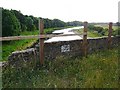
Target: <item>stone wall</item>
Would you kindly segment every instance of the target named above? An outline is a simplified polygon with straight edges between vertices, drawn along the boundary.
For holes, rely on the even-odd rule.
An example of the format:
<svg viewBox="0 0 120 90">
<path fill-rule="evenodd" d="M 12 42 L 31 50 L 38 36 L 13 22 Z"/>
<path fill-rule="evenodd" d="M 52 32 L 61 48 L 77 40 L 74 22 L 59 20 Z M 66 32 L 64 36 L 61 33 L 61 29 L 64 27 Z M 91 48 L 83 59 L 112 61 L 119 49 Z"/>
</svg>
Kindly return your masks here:
<svg viewBox="0 0 120 90">
<path fill-rule="evenodd" d="M 70 56 L 68 57 L 72 56 L 70 57 L 75 56 L 80 56 L 84 55 L 82 53 L 82 46 L 83 40 L 76 40 L 74 41 L 65 41 L 57 42 L 49 43 L 45 43 L 45 59 L 48 60 L 52 60 L 56 58 L 58 56 L 62 56 L 60 55 L 65 56 Z M 87 50 L 88 48 L 88 54 L 92 53 L 93 52 L 98 50 L 107 49 L 108 47 L 108 45 L 107 38 L 97 38 L 95 39 L 88 39 L 88 45 Z M 112 43 L 111 48 L 116 46 L 118 45 L 118 41 L 119 37 L 113 37 L 112 39 Z"/>
<path fill-rule="evenodd" d="M 45 60 L 53 60 L 57 57 L 62 55 L 63 56 L 73 57 L 74 55 L 74 57 L 78 56 L 82 56 L 82 44 L 83 40 L 76 40 L 74 41 L 65 41 L 55 42 L 49 43 L 45 43 L 44 49 L 45 55 Z M 13 52 L 9 57 L 8 59 L 9 65 L 12 65 L 14 67 L 25 67 L 29 66 L 33 67 L 37 64 L 36 63 L 40 61 L 39 58 L 40 57 L 39 54 L 39 44 L 36 44 L 34 48 L 26 49 L 27 50 Z M 108 48 L 108 45 L 107 38 L 98 38 L 96 39 L 88 39 L 88 54 L 89 54 L 97 50 L 106 49 Z M 112 37 L 112 43 L 111 48 L 115 46 L 118 46 L 118 41 L 120 37 Z"/>
<path fill-rule="evenodd" d="M 28 49 L 20 51 L 13 52 L 9 57 L 8 60 L 10 65 L 12 65 L 14 67 L 18 67 L 18 68 L 23 66 L 24 67 L 28 67 L 26 65 L 30 64 L 28 65 L 33 66 L 37 65 L 36 64 L 36 60 L 38 60 L 38 56 L 39 52 L 37 52 L 36 48 L 32 48 Z"/>
</svg>

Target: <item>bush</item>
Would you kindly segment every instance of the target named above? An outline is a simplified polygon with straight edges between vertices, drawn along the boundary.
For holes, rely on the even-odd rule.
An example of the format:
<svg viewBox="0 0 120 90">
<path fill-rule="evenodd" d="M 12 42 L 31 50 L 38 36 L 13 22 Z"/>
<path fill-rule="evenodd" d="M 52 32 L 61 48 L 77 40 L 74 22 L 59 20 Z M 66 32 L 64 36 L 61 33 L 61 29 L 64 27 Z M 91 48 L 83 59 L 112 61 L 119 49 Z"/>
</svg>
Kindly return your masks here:
<svg viewBox="0 0 120 90">
<path fill-rule="evenodd" d="M 101 35 L 103 35 L 101 36 L 105 35 L 106 31 L 107 30 L 102 27 L 91 25 L 90 25 L 88 26 L 89 30 L 96 31 Z"/>
<path fill-rule="evenodd" d="M 115 36 L 120 35 L 120 28 L 118 28 L 114 31 L 113 32 L 113 36 Z"/>
</svg>

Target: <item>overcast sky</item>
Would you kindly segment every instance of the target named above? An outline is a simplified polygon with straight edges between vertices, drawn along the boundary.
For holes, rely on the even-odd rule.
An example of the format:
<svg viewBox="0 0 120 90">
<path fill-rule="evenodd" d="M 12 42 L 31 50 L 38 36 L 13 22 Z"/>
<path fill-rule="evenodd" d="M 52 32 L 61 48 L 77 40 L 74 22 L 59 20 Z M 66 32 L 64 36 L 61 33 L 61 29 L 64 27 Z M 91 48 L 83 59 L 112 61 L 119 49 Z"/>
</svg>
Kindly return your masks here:
<svg viewBox="0 0 120 90">
<path fill-rule="evenodd" d="M 2 7 L 8 9 L 12 9 L 19 10 L 25 15 L 34 15 L 32 16 L 47 18 L 52 19 L 56 18 L 65 21 L 71 21 L 75 20 L 80 21 L 97 22 L 117 22 L 118 20 L 118 1 L 120 1 L 120 0 L 0 0 L 0 7 Z"/>
</svg>

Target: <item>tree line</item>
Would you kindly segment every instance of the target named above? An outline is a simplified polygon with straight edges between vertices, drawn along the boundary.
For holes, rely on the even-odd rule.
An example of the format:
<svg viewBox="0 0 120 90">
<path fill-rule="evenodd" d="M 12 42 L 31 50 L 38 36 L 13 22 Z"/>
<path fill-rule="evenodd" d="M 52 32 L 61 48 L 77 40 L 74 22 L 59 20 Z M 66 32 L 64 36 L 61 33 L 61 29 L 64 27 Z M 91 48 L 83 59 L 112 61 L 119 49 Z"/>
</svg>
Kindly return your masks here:
<svg viewBox="0 0 120 90">
<path fill-rule="evenodd" d="M 24 15 L 20 12 L 22 11 L 13 10 L 10 10 L 2 8 L 2 36 L 11 36 L 20 35 L 20 32 L 29 31 L 39 30 L 38 29 L 38 19 L 42 18 L 40 17 L 35 17 L 31 15 L 30 16 L 26 15 Z M 82 25 L 82 22 L 77 21 L 69 22 L 65 22 L 58 19 L 54 19 L 52 20 L 47 18 L 43 18 L 44 22 L 44 28 L 54 28 L 59 27 L 74 26 L 78 26 Z"/>
</svg>

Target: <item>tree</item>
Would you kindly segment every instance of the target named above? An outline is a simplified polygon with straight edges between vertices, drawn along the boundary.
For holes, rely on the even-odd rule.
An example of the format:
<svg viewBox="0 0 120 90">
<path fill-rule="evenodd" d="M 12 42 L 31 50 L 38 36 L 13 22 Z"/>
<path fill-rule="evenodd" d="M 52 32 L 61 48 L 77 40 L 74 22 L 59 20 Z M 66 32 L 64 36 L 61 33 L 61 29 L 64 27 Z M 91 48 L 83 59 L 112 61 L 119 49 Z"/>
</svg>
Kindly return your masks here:
<svg viewBox="0 0 120 90">
<path fill-rule="evenodd" d="M 21 28 L 20 23 L 14 14 L 8 10 L 4 9 L 2 9 L 2 36 L 8 36 L 19 35 L 20 33 Z"/>
<path fill-rule="evenodd" d="M 66 25 L 66 23 L 58 19 L 54 19 L 52 22 L 52 25 L 55 27 L 65 27 Z"/>
<path fill-rule="evenodd" d="M 11 10 L 12 14 L 13 12 L 14 14 L 19 21 L 21 26 L 21 30 L 23 31 L 27 30 L 26 23 L 26 19 L 24 15 L 19 11 L 15 10 Z"/>
<path fill-rule="evenodd" d="M 29 31 L 33 31 L 33 24 L 34 26 L 32 18 L 28 16 L 27 18 L 26 16 L 26 23 L 28 32 Z"/>
<path fill-rule="evenodd" d="M 31 17 L 32 21 L 33 19 L 34 28 L 38 30 L 38 18 L 31 15 L 32 16 L 28 16 Z"/>
<path fill-rule="evenodd" d="M 48 19 L 44 19 L 44 27 L 47 28 L 51 28 L 52 27 L 52 23 L 50 19 L 46 18 Z"/>
<path fill-rule="evenodd" d="M 70 22 L 67 22 L 67 25 L 70 26 L 82 26 L 84 24 L 82 22 L 78 21 L 74 21 Z"/>
</svg>

